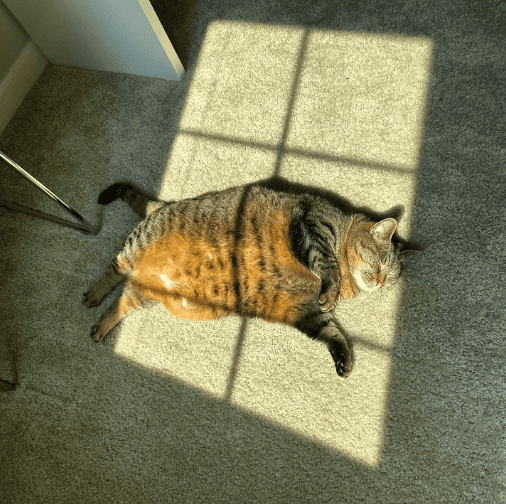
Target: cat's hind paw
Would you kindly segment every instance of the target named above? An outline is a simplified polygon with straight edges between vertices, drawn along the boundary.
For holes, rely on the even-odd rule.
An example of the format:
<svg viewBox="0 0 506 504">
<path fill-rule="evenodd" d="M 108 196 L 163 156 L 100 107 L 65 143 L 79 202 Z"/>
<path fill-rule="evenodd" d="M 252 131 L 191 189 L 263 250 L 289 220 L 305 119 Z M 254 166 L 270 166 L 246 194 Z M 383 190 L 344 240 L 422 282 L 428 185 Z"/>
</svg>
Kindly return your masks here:
<svg viewBox="0 0 506 504">
<path fill-rule="evenodd" d="M 92 327 L 91 331 L 90 336 L 96 343 L 100 342 L 105 338 L 106 334 L 104 333 L 102 323 L 98 322 Z"/>
</svg>

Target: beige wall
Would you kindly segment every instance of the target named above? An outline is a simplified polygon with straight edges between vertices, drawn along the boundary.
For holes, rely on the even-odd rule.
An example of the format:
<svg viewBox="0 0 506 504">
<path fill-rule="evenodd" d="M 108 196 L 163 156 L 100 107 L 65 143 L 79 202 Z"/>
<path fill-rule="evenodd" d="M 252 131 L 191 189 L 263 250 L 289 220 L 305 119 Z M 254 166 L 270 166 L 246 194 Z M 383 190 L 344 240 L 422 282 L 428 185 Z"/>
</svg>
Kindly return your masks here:
<svg viewBox="0 0 506 504">
<path fill-rule="evenodd" d="M 7 8 L 5 4 L 0 0 L 0 83 L 6 75 L 10 67 L 22 50 L 29 38 L 29 36 L 20 24 Z"/>
<path fill-rule="evenodd" d="M 0 0 L 0 134 L 2 133 L 33 86 L 48 64 L 48 60 L 41 50 L 28 34 L 2 0 Z"/>
<path fill-rule="evenodd" d="M 50 60 L 54 64 L 87 69 L 129 73 L 178 81 L 185 72 L 149 0 L 60 0 L 0 0 L 0 135 Z"/>
</svg>

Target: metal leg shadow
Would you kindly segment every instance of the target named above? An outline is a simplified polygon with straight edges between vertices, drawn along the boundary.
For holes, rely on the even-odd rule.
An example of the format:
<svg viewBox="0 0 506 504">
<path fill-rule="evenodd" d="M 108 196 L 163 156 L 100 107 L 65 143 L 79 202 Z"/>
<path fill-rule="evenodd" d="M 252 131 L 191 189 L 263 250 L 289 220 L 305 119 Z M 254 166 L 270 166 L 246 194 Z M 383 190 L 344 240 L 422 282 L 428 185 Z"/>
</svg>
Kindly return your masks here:
<svg viewBox="0 0 506 504">
<path fill-rule="evenodd" d="M 59 204 L 74 217 L 82 223 L 82 225 L 28 208 L 8 202 L 4 200 L 0 199 L 0 205 L 9 208 L 46 220 L 48 220 L 77 230 L 86 234 L 96 234 L 98 226 L 94 226 L 85 219 L 76 211 L 64 202 L 37 180 L 24 170 L 1 151 L 0 152 L 0 158 L 27 179 L 39 189 Z"/>
</svg>

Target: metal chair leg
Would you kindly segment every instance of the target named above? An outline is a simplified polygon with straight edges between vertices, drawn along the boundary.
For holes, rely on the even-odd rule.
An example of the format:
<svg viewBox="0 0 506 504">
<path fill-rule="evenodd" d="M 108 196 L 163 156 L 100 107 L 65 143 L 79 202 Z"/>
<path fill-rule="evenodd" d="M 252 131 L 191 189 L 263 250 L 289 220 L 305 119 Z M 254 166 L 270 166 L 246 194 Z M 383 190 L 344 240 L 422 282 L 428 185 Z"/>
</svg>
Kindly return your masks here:
<svg viewBox="0 0 506 504">
<path fill-rule="evenodd" d="M 36 187 L 62 206 L 65 210 L 82 223 L 82 225 L 41 212 L 5 201 L 0 198 L 0 205 L 9 208 L 34 216 L 60 224 L 77 230 L 86 234 L 96 234 L 98 228 L 90 223 L 76 211 L 59 198 L 52 192 L 13 161 L 6 155 L 0 151 L 0 158 L 36 186 Z"/>
</svg>

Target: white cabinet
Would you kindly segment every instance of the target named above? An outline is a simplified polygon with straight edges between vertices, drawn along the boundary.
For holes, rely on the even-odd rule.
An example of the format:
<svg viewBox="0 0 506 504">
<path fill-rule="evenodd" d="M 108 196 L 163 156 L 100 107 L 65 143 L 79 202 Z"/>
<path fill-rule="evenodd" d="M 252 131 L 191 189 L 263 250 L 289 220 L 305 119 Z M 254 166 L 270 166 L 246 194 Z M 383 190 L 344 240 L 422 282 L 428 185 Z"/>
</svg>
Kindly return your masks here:
<svg viewBox="0 0 506 504">
<path fill-rule="evenodd" d="M 157 16 L 148 0 L 3 0 L 8 8 L 51 62 L 55 64 L 86 69 L 127 73 L 173 80 L 179 80 L 184 73 L 184 69 Z"/>
</svg>

